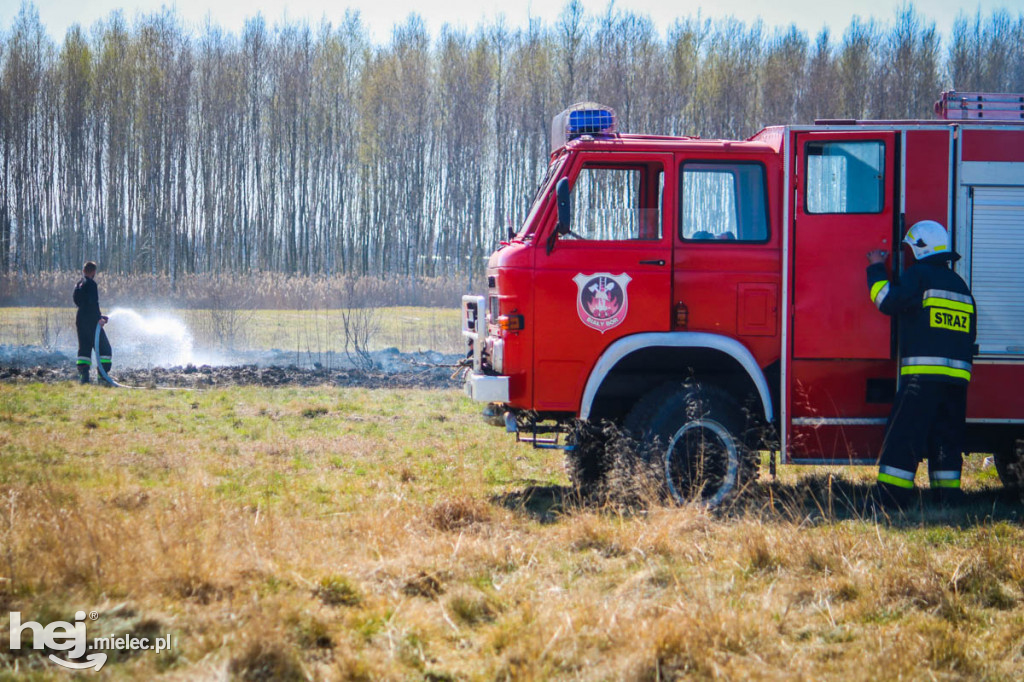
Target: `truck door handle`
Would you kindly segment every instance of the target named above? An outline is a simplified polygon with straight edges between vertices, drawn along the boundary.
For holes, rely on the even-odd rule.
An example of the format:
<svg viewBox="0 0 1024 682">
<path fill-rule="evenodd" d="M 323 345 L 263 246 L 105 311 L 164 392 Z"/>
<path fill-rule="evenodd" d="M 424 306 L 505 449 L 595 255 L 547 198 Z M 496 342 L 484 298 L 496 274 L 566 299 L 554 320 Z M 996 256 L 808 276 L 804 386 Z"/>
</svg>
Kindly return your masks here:
<svg viewBox="0 0 1024 682">
<path fill-rule="evenodd" d="M 638 263 L 644 265 L 651 265 L 662 266 L 666 265 L 666 261 L 662 259 L 655 260 L 643 260 Z"/>
</svg>

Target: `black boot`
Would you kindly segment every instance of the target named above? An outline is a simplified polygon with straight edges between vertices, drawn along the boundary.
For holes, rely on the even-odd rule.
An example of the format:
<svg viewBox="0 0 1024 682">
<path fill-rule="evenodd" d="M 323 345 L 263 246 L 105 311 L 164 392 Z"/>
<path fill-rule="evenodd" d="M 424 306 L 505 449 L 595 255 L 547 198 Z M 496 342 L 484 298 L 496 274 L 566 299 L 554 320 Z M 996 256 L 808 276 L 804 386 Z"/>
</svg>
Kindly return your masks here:
<svg viewBox="0 0 1024 682">
<path fill-rule="evenodd" d="M 79 384 L 86 384 L 90 383 L 90 379 L 89 375 L 90 369 L 90 365 L 81 364 L 77 366 L 79 377 Z"/>
<path fill-rule="evenodd" d="M 965 505 L 965 496 L 963 492 L 960 488 L 937 488 L 931 488 L 932 499 L 934 503 L 945 508 L 956 508 Z"/>
<path fill-rule="evenodd" d="M 904 511 L 910 506 L 914 493 L 914 489 L 904 489 L 879 482 L 870 491 L 867 502 L 867 510 L 877 513 L 891 513 Z"/>
<path fill-rule="evenodd" d="M 101 383 L 107 386 L 111 386 L 113 380 L 109 373 L 110 372 L 111 364 L 110 362 L 101 362 L 101 366 L 106 377 Z M 98 375 L 102 378 L 103 378 L 103 375 Z"/>
</svg>

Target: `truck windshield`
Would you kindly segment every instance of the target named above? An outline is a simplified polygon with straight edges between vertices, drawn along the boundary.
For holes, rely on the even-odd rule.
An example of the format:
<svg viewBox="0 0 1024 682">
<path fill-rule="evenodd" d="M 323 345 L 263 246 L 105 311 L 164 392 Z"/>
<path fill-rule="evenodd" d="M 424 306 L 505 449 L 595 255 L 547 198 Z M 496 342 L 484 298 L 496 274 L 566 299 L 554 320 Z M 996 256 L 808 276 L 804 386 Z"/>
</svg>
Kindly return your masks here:
<svg viewBox="0 0 1024 682">
<path fill-rule="evenodd" d="M 536 230 L 536 215 L 544 202 L 544 198 L 548 193 L 552 184 L 564 162 L 565 154 L 550 162 L 544 177 L 538 186 L 532 201 L 530 209 L 519 231 L 515 237 L 519 239 L 527 239 L 531 237 Z"/>
</svg>

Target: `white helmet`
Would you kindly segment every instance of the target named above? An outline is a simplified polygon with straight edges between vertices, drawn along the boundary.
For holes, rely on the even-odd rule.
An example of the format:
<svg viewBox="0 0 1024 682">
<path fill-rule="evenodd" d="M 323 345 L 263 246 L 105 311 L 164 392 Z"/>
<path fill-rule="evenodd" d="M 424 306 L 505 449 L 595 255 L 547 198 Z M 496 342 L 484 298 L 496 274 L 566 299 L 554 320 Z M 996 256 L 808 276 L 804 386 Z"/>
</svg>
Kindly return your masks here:
<svg viewBox="0 0 1024 682">
<path fill-rule="evenodd" d="M 940 223 L 930 220 L 923 220 L 914 224 L 907 232 L 903 242 L 910 246 L 916 259 L 919 260 L 937 254 L 950 253 L 949 237 L 947 231 Z"/>
</svg>

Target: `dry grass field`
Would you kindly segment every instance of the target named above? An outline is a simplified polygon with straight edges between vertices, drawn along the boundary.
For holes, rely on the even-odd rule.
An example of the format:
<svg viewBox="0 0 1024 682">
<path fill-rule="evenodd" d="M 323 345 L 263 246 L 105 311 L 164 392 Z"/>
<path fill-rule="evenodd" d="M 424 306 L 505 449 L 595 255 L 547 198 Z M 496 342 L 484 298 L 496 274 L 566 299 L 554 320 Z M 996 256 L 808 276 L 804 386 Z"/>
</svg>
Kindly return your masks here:
<svg viewBox="0 0 1024 682">
<path fill-rule="evenodd" d="M 0 384 L 0 605 L 43 624 L 94 610 L 99 619 L 87 622 L 89 635 L 174 636 L 167 652 L 112 652 L 102 671 L 79 673 L 76 679 L 261 680 L 824 680 L 1020 680 L 1024 675 L 1024 540 L 1020 500 L 1000 490 L 991 470 L 972 457 L 965 478 L 970 505 L 947 511 L 925 504 L 894 518 L 865 517 L 856 501 L 869 484 L 872 470 L 781 468 L 776 482 L 766 477 L 727 510 L 578 500 L 567 486 L 559 452 L 530 449 L 478 420 L 478 408 L 455 391 L 318 389 L 239 387 L 205 392 L 103 389 L 97 386 Z M 70 676 L 35 650 L 10 651 L 7 618 L 0 621 L 0 679 L 59 680 Z"/>
<path fill-rule="evenodd" d="M 300 310 L 164 309 L 136 308 L 144 316 L 169 315 L 184 322 L 193 336 L 196 346 L 209 349 L 254 350 L 276 349 L 306 353 L 344 350 L 342 310 L 325 308 Z M 431 350 L 446 353 L 462 353 L 465 345 L 460 333 L 460 310 L 456 308 L 404 307 L 374 308 L 372 322 L 376 330 L 370 343 L 371 351 L 393 346 L 404 352 Z M 67 350 L 73 353 L 77 347 L 74 308 L 0 307 L 0 344 L 31 345 Z M 118 332 L 116 318 L 109 329 L 113 339 Z M 108 313 L 117 306 L 104 305 L 103 310 Z"/>
</svg>

